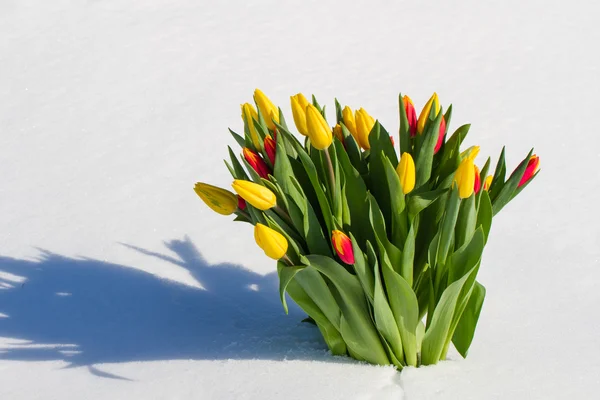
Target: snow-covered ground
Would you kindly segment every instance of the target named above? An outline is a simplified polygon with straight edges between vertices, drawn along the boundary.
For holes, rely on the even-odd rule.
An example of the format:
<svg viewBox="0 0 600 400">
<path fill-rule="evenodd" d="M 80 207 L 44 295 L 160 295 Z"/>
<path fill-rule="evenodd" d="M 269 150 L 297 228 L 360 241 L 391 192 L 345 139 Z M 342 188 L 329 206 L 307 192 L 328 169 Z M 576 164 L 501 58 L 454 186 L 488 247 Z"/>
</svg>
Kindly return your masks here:
<svg viewBox="0 0 600 400">
<path fill-rule="evenodd" d="M 599 29 L 594 1 L 412 1 L 326 2 L 153 0 L 0 0 L 0 399 L 413 399 L 591 399 L 600 391 L 600 220 L 597 209 L 600 183 L 597 97 L 600 89 Z M 467 360 L 453 353 L 450 360 L 435 366 L 398 373 L 390 367 L 375 367 L 329 355 L 314 328 L 300 322 L 304 315 L 296 307 L 285 317 L 278 299 L 275 266 L 254 244 L 250 227 L 213 213 L 191 191 L 197 180 L 228 187 L 231 179 L 223 163 L 227 144 L 234 145 L 226 127 L 241 131 L 240 104 L 249 100 L 258 86 L 289 113 L 289 94 L 314 94 L 333 111 L 332 97 L 354 107 L 363 106 L 392 132 L 397 129 L 397 92 L 409 93 L 419 108 L 435 89 L 444 104 L 455 104 L 451 127 L 472 122 L 468 144 L 481 144 L 480 163 L 506 143 L 511 167 L 534 145 L 542 161 L 542 174 L 495 219 L 480 276 L 488 291 L 475 340 Z"/>
</svg>

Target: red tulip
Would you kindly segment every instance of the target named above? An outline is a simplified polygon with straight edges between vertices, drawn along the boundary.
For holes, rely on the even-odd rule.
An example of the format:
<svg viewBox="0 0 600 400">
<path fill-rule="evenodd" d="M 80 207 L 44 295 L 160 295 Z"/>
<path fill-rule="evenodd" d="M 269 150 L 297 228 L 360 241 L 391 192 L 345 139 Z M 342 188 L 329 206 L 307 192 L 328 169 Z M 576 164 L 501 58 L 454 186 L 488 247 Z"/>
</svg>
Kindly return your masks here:
<svg viewBox="0 0 600 400">
<path fill-rule="evenodd" d="M 344 233 L 338 230 L 334 230 L 332 234 L 332 240 L 333 246 L 338 256 L 344 263 L 349 264 L 354 264 L 355 261 L 351 239 Z"/>
<path fill-rule="evenodd" d="M 535 155 L 532 155 L 529 160 L 523 176 L 522 177 L 518 185 L 518 187 L 522 186 L 523 185 L 533 177 L 537 171 L 539 167 L 540 161 L 539 157 Z"/>
<path fill-rule="evenodd" d="M 434 149 L 434 154 L 436 154 L 440 149 L 444 141 L 446 126 L 445 118 L 442 115 L 442 121 L 441 119 L 437 143 Z"/>
<path fill-rule="evenodd" d="M 268 156 L 270 161 L 273 166 L 275 165 L 276 147 L 276 143 L 274 139 L 269 135 L 268 134 L 265 138 L 264 143 L 264 148 Z"/>
<path fill-rule="evenodd" d="M 415 136 L 417 132 L 417 118 L 415 109 L 412 101 L 406 94 L 402 99 L 404 105 L 409 126 L 410 134 L 411 138 Z"/>
<path fill-rule="evenodd" d="M 237 195 L 238 208 L 241 210 L 245 210 L 247 206 L 246 203 L 246 202 L 241 196 Z"/>
<path fill-rule="evenodd" d="M 479 171 L 479 169 L 475 164 L 474 168 L 475 172 L 474 191 L 477 195 L 481 189 L 480 169 Z"/>
<path fill-rule="evenodd" d="M 257 153 L 252 150 L 248 148 L 243 148 L 243 155 L 246 160 L 251 166 L 258 174 L 262 178 L 267 179 L 270 172 L 269 168 L 262 158 Z"/>
<path fill-rule="evenodd" d="M 390 141 L 391 139 L 392 146 L 395 146 L 395 141 L 393 136 L 390 136 Z"/>
</svg>

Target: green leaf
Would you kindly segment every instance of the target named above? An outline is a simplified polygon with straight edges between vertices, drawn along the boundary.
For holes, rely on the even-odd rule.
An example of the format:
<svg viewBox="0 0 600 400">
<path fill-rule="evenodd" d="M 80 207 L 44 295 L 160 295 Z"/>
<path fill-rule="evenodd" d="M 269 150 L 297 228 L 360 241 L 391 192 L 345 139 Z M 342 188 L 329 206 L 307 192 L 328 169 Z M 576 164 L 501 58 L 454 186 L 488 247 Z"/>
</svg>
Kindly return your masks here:
<svg viewBox="0 0 600 400">
<path fill-rule="evenodd" d="M 441 196 L 446 193 L 448 189 L 444 188 L 418 194 L 410 194 L 406 197 L 409 220 L 412 222 L 417 215 L 426 208 L 430 206 L 434 202 Z"/>
<path fill-rule="evenodd" d="M 503 147 L 496 166 L 495 171 L 492 182 L 489 189 L 489 194 L 492 201 L 495 199 L 504 185 L 505 179 L 506 170 L 505 157 L 505 147 Z"/>
<path fill-rule="evenodd" d="M 376 263 L 374 267 L 375 284 L 373 309 L 374 313 L 374 318 L 377 329 L 390 346 L 390 349 L 397 360 L 403 360 L 404 358 L 403 346 L 398 326 L 395 320 L 394 315 L 387 300 L 381 281 L 379 267 Z M 403 365 L 397 365 L 400 367 Z"/>
<path fill-rule="evenodd" d="M 331 323 L 316 304 L 295 280 L 290 280 L 286 289 L 291 298 L 313 319 L 314 319 L 328 347 L 334 355 L 345 355 L 347 351 L 347 348 L 338 329 Z"/>
<path fill-rule="evenodd" d="M 412 366 L 417 366 L 417 353 L 416 334 L 419 312 L 417 299 L 411 287 L 406 280 L 393 270 L 388 259 L 385 255 L 381 267 L 390 305 L 397 325 L 399 329 L 403 347 L 406 364 Z"/>
<path fill-rule="evenodd" d="M 351 239 L 355 261 L 354 268 L 359 281 L 367 297 L 372 305 L 374 302 L 374 274 L 372 264 L 368 264 L 361 249 L 358 245 L 356 239 L 351 232 L 349 235 Z M 370 243 L 367 242 L 370 251 L 374 252 Z M 376 257 L 374 261 L 376 263 Z"/>
<path fill-rule="evenodd" d="M 230 128 L 229 131 L 240 147 L 244 148 L 245 147 L 245 139 L 241 136 L 232 130 Z"/>
<path fill-rule="evenodd" d="M 415 151 L 416 184 L 415 188 L 419 188 L 429 181 L 432 173 L 434 149 L 438 139 L 440 123 L 443 116 L 441 112 L 436 117 L 434 122 L 429 124 L 422 138 L 422 145 Z"/>
<path fill-rule="evenodd" d="M 469 240 L 470 240 L 477 226 L 477 216 L 475 202 L 476 204 L 476 195 L 472 195 L 461 202 L 460 209 L 455 230 L 455 242 L 454 247 L 457 248 L 461 246 Z"/>
<path fill-rule="evenodd" d="M 532 148 L 527 156 L 520 164 L 517 168 L 511 175 L 502 188 L 496 197 L 492 199 L 493 209 L 493 215 L 495 215 L 512 199 L 520 181 L 523 176 L 530 158 L 533 152 Z"/>
<path fill-rule="evenodd" d="M 363 291 L 357 277 L 351 274 L 342 266 L 329 258 L 317 255 L 308 255 L 307 258 L 312 266 L 329 278 L 339 292 L 341 300 L 338 304 L 342 311 L 342 317 L 340 321 L 340 331 L 350 351 L 359 358 L 374 364 L 389 365 L 389 360 L 375 328 L 372 323 L 368 305 Z"/>
<path fill-rule="evenodd" d="M 387 253 L 390 262 L 394 270 L 399 272 L 401 267 L 401 251 L 393 244 L 388 240 L 386 232 L 385 223 L 383 219 L 383 216 L 375 198 L 369 193 L 367 196 L 370 205 L 369 214 L 369 218 L 376 236 L 376 241 L 383 247 L 380 251 L 380 260 L 384 252 Z"/>
<path fill-rule="evenodd" d="M 443 269 L 438 269 L 438 265 L 442 266 L 446 264 L 446 259 L 454 239 L 454 232 L 461 201 L 458 193 L 458 189 L 456 186 L 448 195 L 448 200 L 446 206 L 446 211 L 439 230 L 440 234 L 438 251 L 436 258 L 436 282 L 438 282 L 442 274 L 437 272 Z"/>
<path fill-rule="evenodd" d="M 394 167 L 388 158 L 382 160 L 390 198 L 391 214 L 391 240 L 394 245 L 399 248 L 403 248 L 408 232 L 407 219 L 407 215 L 403 212 L 405 208 L 405 198 L 401 184 L 401 183 Z"/>
<path fill-rule="evenodd" d="M 238 160 L 232 149 L 228 145 L 228 149 L 233 168 L 235 172 L 236 179 L 249 180 L 250 180 L 246 172 Z"/>
<path fill-rule="evenodd" d="M 412 151 L 410 137 L 410 128 L 407 117 L 401 93 L 399 95 L 399 118 L 400 122 L 399 133 L 399 142 L 400 154 L 407 152 L 412 155 Z"/>
<path fill-rule="evenodd" d="M 338 305 L 327 283 L 319 271 L 315 269 L 313 263 L 309 260 L 311 266 L 305 268 L 298 272 L 295 277 L 296 282 L 302 287 L 307 294 L 319 307 L 328 320 L 339 330 L 340 325 L 341 309 Z"/>
<path fill-rule="evenodd" d="M 476 281 L 466 307 L 453 334 L 452 342 L 457 350 L 463 357 L 467 357 L 468 350 L 472 342 L 478 320 L 485 297 L 486 291 L 484 286 L 477 282 Z"/>
<path fill-rule="evenodd" d="M 490 230 L 491 229 L 493 213 L 492 204 L 489 196 L 488 191 L 483 190 L 481 194 L 479 205 L 477 212 L 477 221 L 476 225 L 482 227 L 486 244 L 488 239 Z"/>
<path fill-rule="evenodd" d="M 448 282 L 449 284 L 454 282 L 461 278 L 476 266 L 480 262 L 484 247 L 485 244 L 483 231 L 481 227 L 476 230 L 471 239 L 468 243 L 466 243 L 454 252 L 450 257 L 447 264 L 448 270 Z"/>
<path fill-rule="evenodd" d="M 414 229 L 414 225 L 412 225 L 406 237 L 406 239 L 402 253 L 400 273 L 402 277 L 406 280 L 408 284 L 412 286 L 413 282 L 414 254 L 415 256 L 415 245 L 416 235 Z"/>
<path fill-rule="evenodd" d="M 285 294 L 286 289 L 289 283 L 294 277 L 296 273 L 307 267 L 304 266 L 288 266 L 279 260 L 277 264 L 277 269 L 279 280 L 279 291 L 280 299 L 282 303 L 285 313 L 288 314 L 288 307 L 286 299 Z"/>
<path fill-rule="evenodd" d="M 435 309 L 431 322 L 428 326 L 423 339 L 421 357 L 422 364 L 427 365 L 436 364 L 441 358 L 447 341 L 449 342 L 452 336 L 451 327 L 455 314 L 460 314 L 459 305 L 464 297 L 468 296 L 473 285 L 478 268 L 474 268 L 462 278 L 448 286 L 444 291 Z"/>
</svg>

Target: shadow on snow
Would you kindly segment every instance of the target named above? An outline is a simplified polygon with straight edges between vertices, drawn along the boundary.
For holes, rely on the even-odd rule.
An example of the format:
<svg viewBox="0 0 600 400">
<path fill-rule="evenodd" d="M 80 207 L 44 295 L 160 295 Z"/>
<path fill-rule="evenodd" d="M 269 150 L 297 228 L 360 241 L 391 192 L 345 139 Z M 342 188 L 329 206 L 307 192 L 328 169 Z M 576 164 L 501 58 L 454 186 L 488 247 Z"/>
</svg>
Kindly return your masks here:
<svg viewBox="0 0 600 400">
<path fill-rule="evenodd" d="M 184 267 L 206 290 L 196 288 L 166 280 L 138 269 L 91 259 L 68 258 L 42 249 L 38 261 L 19 260 L 0 256 L 0 295 L 0 337 L 11 338 L 0 344 L 0 359 L 17 360 L 65 360 L 70 366 L 87 366 L 91 373 L 104 377 L 121 378 L 97 370 L 92 364 L 149 360 L 194 359 L 318 359 L 336 362 L 345 362 L 329 355 L 316 327 L 299 321 L 306 315 L 290 301 L 290 314 L 286 316 L 279 300 L 276 272 L 264 276 L 232 264 L 208 265 L 192 242 L 187 238 L 164 243 L 174 256 L 160 254 L 128 245 L 133 250 Z M 22 283 L 9 280 L 6 273 L 26 278 Z"/>
</svg>

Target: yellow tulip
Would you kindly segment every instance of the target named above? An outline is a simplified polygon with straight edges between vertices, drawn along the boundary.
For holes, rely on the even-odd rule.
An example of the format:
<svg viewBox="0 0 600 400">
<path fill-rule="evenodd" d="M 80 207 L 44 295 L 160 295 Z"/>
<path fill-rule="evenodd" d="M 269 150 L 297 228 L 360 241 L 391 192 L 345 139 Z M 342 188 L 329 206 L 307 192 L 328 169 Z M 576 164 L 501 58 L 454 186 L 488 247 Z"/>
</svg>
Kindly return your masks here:
<svg viewBox="0 0 600 400">
<path fill-rule="evenodd" d="M 291 97 L 291 104 L 294 122 L 298 130 L 302 135 L 307 136 L 306 110 L 308 103 L 307 99 L 305 97 L 302 93 L 299 93 Z"/>
<path fill-rule="evenodd" d="M 416 174 L 414 161 L 412 157 L 409 153 L 405 152 L 402 155 L 399 163 L 396 169 L 398 175 L 402 186 L 403 193 L 406 194 L 410 192 L 414 189 L 415 185 L 416 178 Z"/>
<path fill-rule="evenodd" d="M 460 154 L 461 159 L 469 158 L 470 159 L 474 161 L 480 151 L 480 146 L 471 146 Z"/>
<path fill-rule="evenodd" d="M 288 243 L 285 237 L 278 232 L 260 223 L 255 224 L 254 234 L 255 240 L 258 246 L 264 251 L 267 256 L 276 260 L 280 259 L 286 254 L 288 247 Z"/>
<path fill-rule="evenodd" d="M 492 175 L 488 175 L 485 180 L 484 183 L 483 189 L 485 190 L 489 190 L 490 187 L 493 179 L 493 177 Z"/>
<path fill-rule="evenodd" d="M 435 108 L 435 115 L 437 116 L 440 111 L 440 106 L 438 97 L 437 93 L 434 92 L 432 96 L 428 101 L 422 110 L 417 123 L 417 131 L 419 134 L 423 133 L 424 128 L 430 114 L 432 106 L 436 107 Z"/>
<path fill-rule="evenodd" d="M 197 182 L 195 185 L 194 190 L 199 197 L 214 211 L 222 215 L 231 215 L 238 207 L 238 201 L 236 195 L 227 190 L 201 182 Z"/>
<path fill-rule="evenodd" d="M 369 135 L 376 121 L 362 108 L 361 108 L 355 112 L 356 131 L 356 135 L 358 139 L 359 145 L 364 149 L 370 149 L 369 139 Z"/>
<path fill-rule="evenodd" d="M 343 122 L 346 127 L 351 134 L 355 139 L 357 138 L 357 134 L 356 125 L 354 114 L 351 108 L 347 106 L 346 105 L 342 111 Z"/>
<path fill-rule="evenodd" d="M 256 183 L 244 180 L 234 180 L 232 186 L 236 193 L 240 195 L 244 200 L 256 208 L 263 211 L 271 208 L 276 205 L 276 197 L 274 193 L 266 187 Z"/>
<path fill-rule="evenodd" d="M 323 150 L 328 148 L 332 142 L 333 139 L 332 134 L 332 130 L 329 126 L 324 118 L 314 105 L 308 103 L 306 110 L 307 133 L 313 147 L 319 150 Z"/>
<path fill-rule="evenodd" d="M 333 129 L 333 134 L 337 139 L 343 143 L 344 142 L 344 138 L 341 126 L 340 124 L 336 124 L 336 125 Z"/>
<path fill-rule="evenodd" d="M 459 197 L 464 199 L 469 197 L 473 194 L 474 190 L 475 180 L 475 173 L 474 162 L 472 158 L 468 157 L 462 160 L 457 169 L 455 175 L 454 180 L 458 186 L 459 192 Z"/>
<path fill-rule="evenodd" d="M 254 125 L 253 120 L 258 120 L 258 116 L 257 112 L 253 106 L 250 103 L 246 103 L 241 106 L 242 108 L 242 119 L 247 123 L 252 142 L 255 148 L 259 151 L 262 149 L 260 138 L 256 129 Z"/>
<path fill-rule="evenodd" d="M 276 127 L 273 120 L 279 124 L 279 113 L 278 109 L 264 93 L 257 88 L 254 93 L 254 98 L 263 117 L 267 125 L 270 130 L 275 131 Z"/>
</svg>

